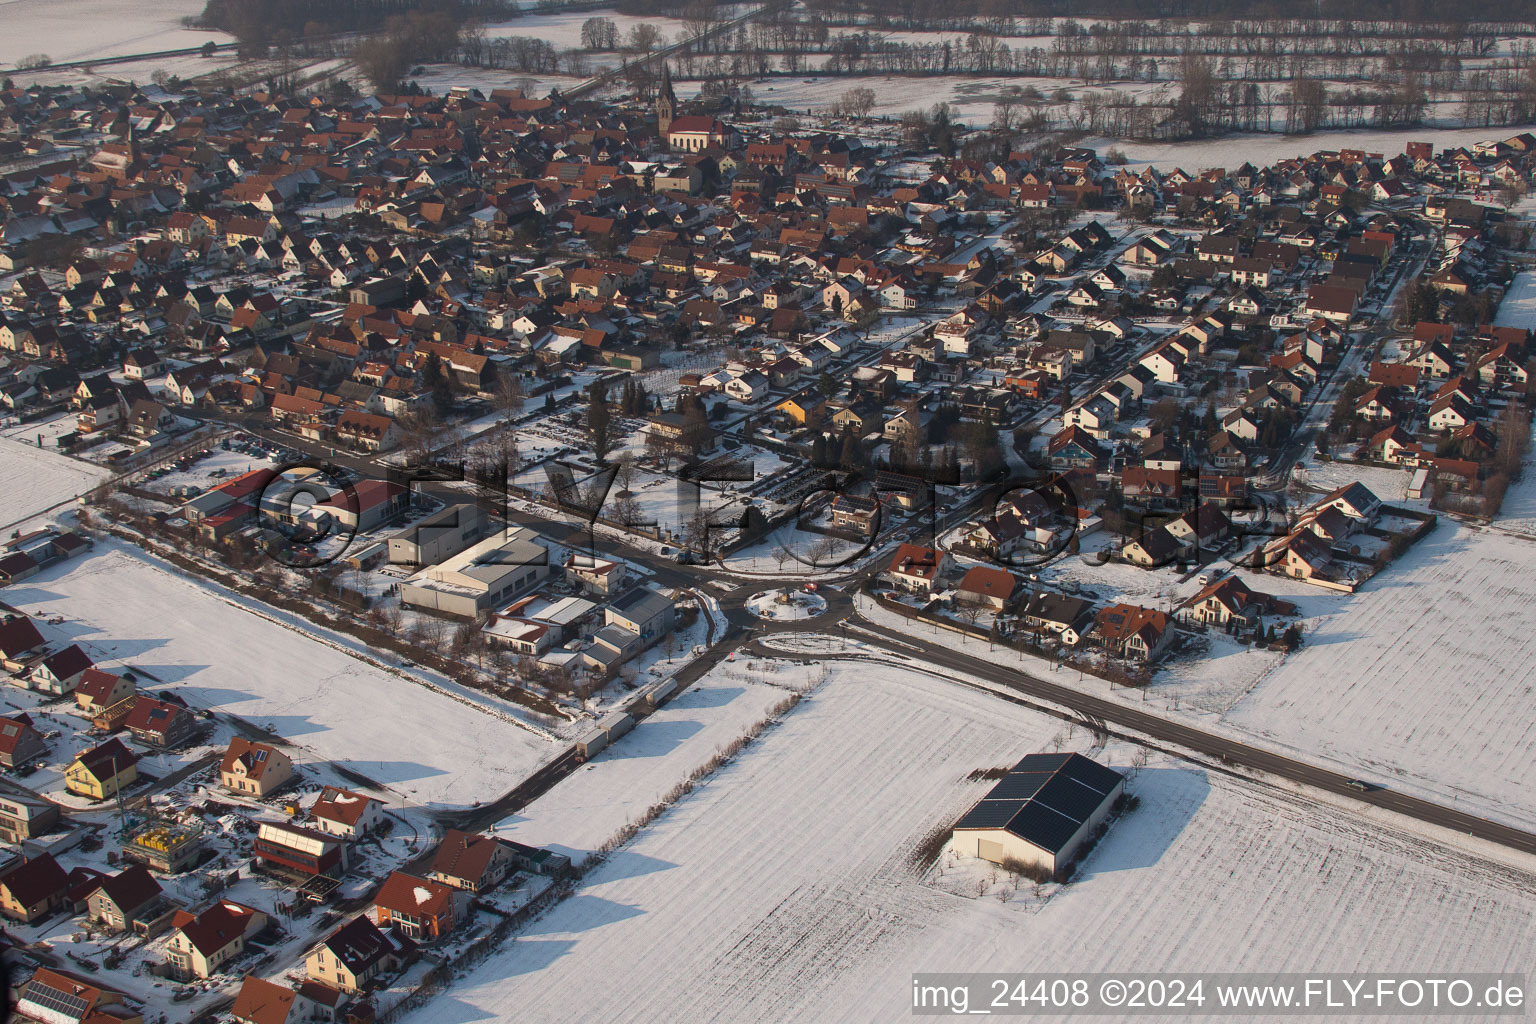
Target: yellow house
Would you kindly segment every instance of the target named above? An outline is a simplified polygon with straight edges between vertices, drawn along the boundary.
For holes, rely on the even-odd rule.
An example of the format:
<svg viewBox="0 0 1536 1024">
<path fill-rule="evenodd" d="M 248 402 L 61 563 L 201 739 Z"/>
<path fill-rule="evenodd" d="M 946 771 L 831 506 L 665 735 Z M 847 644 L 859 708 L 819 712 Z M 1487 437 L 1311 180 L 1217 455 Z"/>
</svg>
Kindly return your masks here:
<svg viewBox="0 0 1536 1024">
<path fill-rule="evenodd" d="M 798 425 L 813 425 L 820 419 L 825 403 L 816 398 L 807 396 L 800 399 L 787 399 L 776 406 L 776 410 L 784 413 Z"/>
<path fill-rule="evenodd" d="M 227 790 L 252 796 L 263 797 L 283 786 L 293 775 L 292 761 L 285 753 L 273 746 L 248 740 L 242 737 L 234 737 L 228 748 L 220 768 L 220 782 Z"/>
<path fill-rule="evenodd" d="M 172 933 L 167 945 L 167 963 L 173 976 L 183 981 L 195 978 L 207 979 L 219 971 L 222 965 L 244 953 L 249 938 L 264 931 L 269 923 L 266 915 L 252 908 L 223 899 L 196 915 L 183 911 L 176 911 L 172 919 Z"/>
<path fill-rule="evenodd" d="M 389 934 L 381 930 L 365 915 L 361 915 L 341 927 L 311 951 L 305 961 L 307 978 L 334 990 L 350 994 L 361 992 L 379 975 L 398 966 L 402 951 L 398 942 Z"/>
<path fill-rule="evenodd" d="M 81 753 L 65 771 L 66 789 L 71 793 L 99 800 L 114 796 L 137 779 L 137 756 L 115 737 L 102 744 Z"/>
</svg>

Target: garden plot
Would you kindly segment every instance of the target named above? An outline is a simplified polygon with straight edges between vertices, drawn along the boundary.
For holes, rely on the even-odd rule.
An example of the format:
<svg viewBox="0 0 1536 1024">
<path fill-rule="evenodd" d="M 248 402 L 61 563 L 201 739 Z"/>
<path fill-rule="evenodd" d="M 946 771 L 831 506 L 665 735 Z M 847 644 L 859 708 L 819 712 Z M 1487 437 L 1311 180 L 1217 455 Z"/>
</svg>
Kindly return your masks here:
<svg viewBox="0 0 1536 1024">
<path fill-rule="evenodd" d="M 78 420 L 77 414 L 70 412 L 63 412 L 45 419 L 34 420 L 29 422 L 8 422 L 4 427 L 0 427 L 0 436 L 36 447 L 41 437 L 41 447 L 56 451 L 59 438 L 76 433 Z M 3 421 L 9 421 L 12 417 L 4 417 Z"/>
<path fill-rule="evenodd" d="M 193 706 L 236 715 L 302 748 L 301 759 L 334 761 L 414 801 L 466 807 L 502 794 L 557 752 L 546 731 L 509 705 L 439 680 L 431 688 L 416 679 L 387 670 L 293 625 L 298 621 L 187 580 L 126 546 L 106 543 L 93 554 L 60 565 L 7 590 L 6 601 L 39 618 L 64 617 L 67 623 L 56 628 L 107 665 L 131 665 L 151 689 L 171 689 Z"/>
<path fill-rule="evenodd" d="M 1519 970 L 1536 935 L 1534 878 L 1281 796 L 1156 757 L 1131 783 L 1141 805 L 1114 826 L 1072 883 L 1042 902 L 988 871 L 984 896 L 959 896 L 912 857 L 927 835 L 948 825 L 992 784 L 969 773 L 1013 763 L 1026 752 L 1087 746 L 1087 735 L 1065 736 L 1055 720 L 913 672 L 833 664 L 830 679 L 751 746 L 590 873 L 577 890 L 410 1020 L 460 1023 L 512 1017 L 637 1021 L 675 1019 L 889 1021 L 908 1014 L 912 971 L 968 971 L 1003 963 L 1011 970 L 1407 970 L 1429 958 L 1481 970 Z M 1097 757 L 1125 769 L 1135 749 L 1115 744 Z"/>
</svg>

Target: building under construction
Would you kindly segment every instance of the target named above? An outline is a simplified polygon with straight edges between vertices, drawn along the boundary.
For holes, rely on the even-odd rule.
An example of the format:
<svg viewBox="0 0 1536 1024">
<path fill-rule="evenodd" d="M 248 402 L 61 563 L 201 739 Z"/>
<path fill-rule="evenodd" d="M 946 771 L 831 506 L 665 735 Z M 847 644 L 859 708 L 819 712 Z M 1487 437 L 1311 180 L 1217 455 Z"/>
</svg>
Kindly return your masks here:
<svg viewBox="0 0 1536 1024">
<path fill-rule="evenodd" d="M 126 833 L 122 846 L 122 854 L 126 860 L 141 864 L 153 870 L 168 874 L 178 873 L 196 864 L 205 846 L 205 830 L 200 823 L 184 823 L 168 818 L 149 819 Z"/>
</svg>

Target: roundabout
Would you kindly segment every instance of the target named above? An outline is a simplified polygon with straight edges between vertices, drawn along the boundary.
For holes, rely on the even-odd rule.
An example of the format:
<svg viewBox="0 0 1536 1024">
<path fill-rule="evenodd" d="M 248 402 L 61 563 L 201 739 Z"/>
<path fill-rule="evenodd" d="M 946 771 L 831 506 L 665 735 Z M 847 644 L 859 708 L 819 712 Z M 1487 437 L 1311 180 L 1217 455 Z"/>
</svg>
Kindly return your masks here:
<svg viewBox="0 0 1536 1024">
<path fill-rule="evenodd" d="M 746 600 L 745 607 L 750 613 L 766 621 L 796 621 L 816 618 L 827 611 L 827 600 L 817 593 L 801 589 L 784 588 L 765 591 L 755 594 Z"/>
</svg>

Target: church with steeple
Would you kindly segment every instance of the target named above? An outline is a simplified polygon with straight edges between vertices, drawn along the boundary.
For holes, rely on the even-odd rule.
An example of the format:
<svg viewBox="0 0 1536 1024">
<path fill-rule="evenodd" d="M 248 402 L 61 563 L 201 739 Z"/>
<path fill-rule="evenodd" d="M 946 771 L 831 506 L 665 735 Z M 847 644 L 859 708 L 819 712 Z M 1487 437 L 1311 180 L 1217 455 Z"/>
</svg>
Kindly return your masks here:
<svg viewBox="0 0 1536 1024">
<path fill-rule="evenodd" d="M 675 118 L 677 103 L 677 99 L 672 85 L 668 63 L 663 62 L 662 76 L 656 99 L 656 108 L 658 127 L 658 135 L 665 144 L 671 125 Z"/>
</svg>

